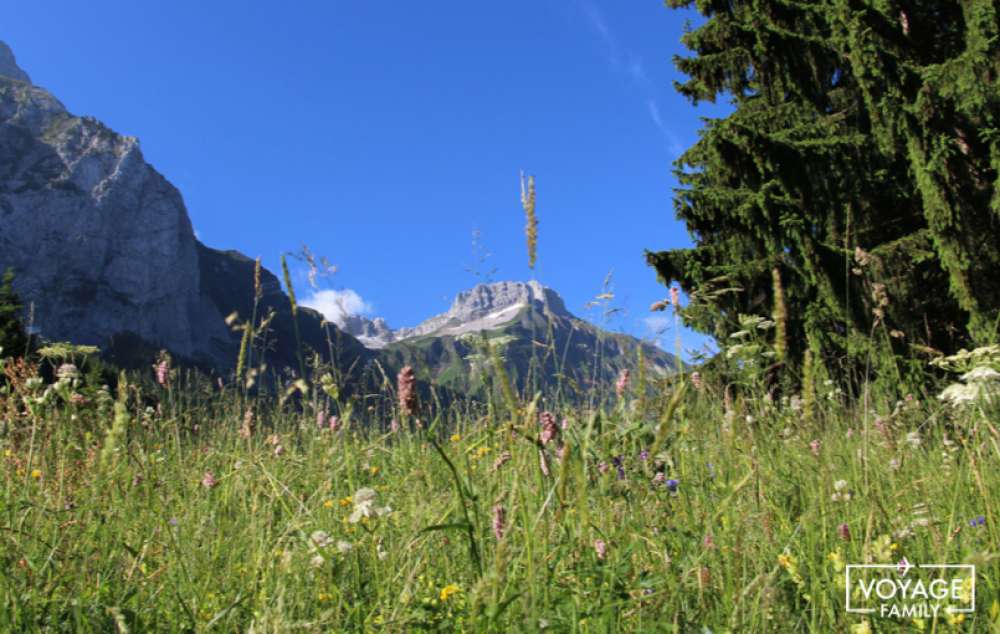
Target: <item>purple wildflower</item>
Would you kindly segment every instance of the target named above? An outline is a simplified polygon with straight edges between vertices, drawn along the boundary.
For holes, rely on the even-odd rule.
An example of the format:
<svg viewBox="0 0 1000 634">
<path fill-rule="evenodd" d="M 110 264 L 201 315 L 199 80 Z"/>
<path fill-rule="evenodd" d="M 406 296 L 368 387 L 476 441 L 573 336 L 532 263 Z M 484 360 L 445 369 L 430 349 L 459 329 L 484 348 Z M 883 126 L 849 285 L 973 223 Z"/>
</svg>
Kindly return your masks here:
<svg viewBox="0 0 1000 634">
<path fill-rule="evenodd" d="M 668 490 L 672 493 L 676 493 L 679 487 L 679 481 L 676 479 L 668 479 L 665 484 Z"/>
<path fill-rule="evenodd" d="M 640 461 L 644 461 L 648 460 L 650 455 L 648 450 L 643 449 L 645 450 L 640 451 L 639 456 Z"/>
<path fill-rule="evenodd" d="M 969 524 L 971 527 L 984 526 L 986 522 L 986 517 L 981 515 L 971 520 L 969 520 Z"/>
<path fill-rule="evenodd" d="M 624 480 L 626 477 L 623 461 L 623 456 L 619 455 L 612 458 L 612 462 L 616 468 L 619 480 Z"/>
<path fill-rule="evenodd" d="M 843 523 L 838 526 L 838 533 L 841 538 L 845 541 L 850 541 L 851 537 L 849 526 L 847 523 Z"/>
</svg>

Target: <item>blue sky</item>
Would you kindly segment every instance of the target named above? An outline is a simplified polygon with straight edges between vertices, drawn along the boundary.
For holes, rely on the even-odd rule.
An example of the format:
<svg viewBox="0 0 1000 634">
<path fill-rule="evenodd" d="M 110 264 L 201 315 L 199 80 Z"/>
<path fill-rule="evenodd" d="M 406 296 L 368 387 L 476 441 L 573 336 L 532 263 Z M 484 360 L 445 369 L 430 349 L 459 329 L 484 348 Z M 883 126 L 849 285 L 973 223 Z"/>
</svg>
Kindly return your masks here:
<svg viewBox="0 0 1000 634">
<path fill-rule="evenodd" d="M 691 242 L 673 212 L 671 162 L 696 139 L 700 116 L 722 114 L 718 106 L 696 109 L 673 91 L 672 81 L 681 77 L 671 63 L 690 13 L 665 9 L 661 0 L 510 0 L 496 3 L 447 1 L 378 3 L 361 1 L 245 2 L 76 1 L 11 3 L 6 9 L 1 35 L 35 83 L 52 91 L 75 114 L 96 116 L 118 132 L 139 137 L 147 159 L 182 191 L 198 236 L 211 247 L 239 249 L 277 271 L 279 254 L 308 246 L 340 268 L 325 284 L 370 314 L 383 316 L 395 327 L 412 325 L 447 308 L 455 293 L 482 280 L 467 269 L 496 269 L 493 279 L 536 279 L 562 293 L 571 311 L 600 323 L 602 317 L 585 309 L 611 271 L 617 311 L 609 326 L 648 338 L 665 325 L 664 346 L 673 349 L 672 319 L 651 323 L 648 305 L 667 294 L 643 259 L 643 250 L 685 246 Z M 528 270 L 517 176 L 521 169 L 538 178 L 539 266 Z M 491 257 L 480 267 L 471 245 L 474 230 Z M 704 339 L 685 332 L 685 345 L 700 346 Z"/>
</svg>

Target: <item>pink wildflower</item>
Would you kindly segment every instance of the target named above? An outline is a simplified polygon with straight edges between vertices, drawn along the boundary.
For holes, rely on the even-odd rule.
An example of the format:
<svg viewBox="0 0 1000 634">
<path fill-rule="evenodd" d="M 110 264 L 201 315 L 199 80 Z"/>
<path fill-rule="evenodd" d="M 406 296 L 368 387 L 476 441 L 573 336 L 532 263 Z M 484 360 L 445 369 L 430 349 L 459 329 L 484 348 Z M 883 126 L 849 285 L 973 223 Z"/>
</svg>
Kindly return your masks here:
<svg viewBox="0 0 1000 634">
<path fill-rule="evenodd" d="M 621 370 L 615 386 L 617 396 L 622 399 L 628 386 L 630 377 L 630 372 L 627 368 Z"/>
<path fill-rule="evenodd" d="M 607 549 L 607 545 L 604 541 L 600 539 L 596 539 L 593 544 L 598 560 L 604 560 L 606 556 Z"/>
<path fill-rule="evenodd" d="M 203 476 L 201 483 L 202 486 L 209 489 L 213 488 L 219 483 L 211 471 L 206 471 Z"/>
<path fill-rule="evenodd" d="M 819 439 L 813 439 L 809 444 L 810 449 L 812 453 L 815 457 L 819 457 L 820 453 L 821 443 Z"/>
</svg>

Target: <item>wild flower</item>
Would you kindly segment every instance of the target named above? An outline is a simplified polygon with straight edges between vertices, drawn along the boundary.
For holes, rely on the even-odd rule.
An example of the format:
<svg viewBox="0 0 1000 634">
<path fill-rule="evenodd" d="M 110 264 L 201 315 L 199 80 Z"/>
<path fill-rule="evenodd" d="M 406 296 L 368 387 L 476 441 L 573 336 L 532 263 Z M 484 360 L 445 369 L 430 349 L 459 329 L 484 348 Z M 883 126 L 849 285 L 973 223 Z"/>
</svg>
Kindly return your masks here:
<svg viewBox="0 0 1000 634">
<path fill-rule="evenodd" d="M 310 563 L 312 567 L 319 568 L 323 566 L 325 562 L 325 558 L 320 554 L 317 553 L 311 558 Z"/>
<path fill-rule="evenodd" d="M 662 471 L 658 471 L 653 477 L 652 482 L 655 485 L 661 485 L 665 483 L 666 479 L 665 475 Z"/>
<path fill-rule="evenodd" d="M 672 493 L 676 493 L 679 488 L 679 480 L 675 479 L 668 479 L 665 484 L 668 490 Z"/>
<path fill-rule="evenodd" d="M 211 489 L 218 485 L 218 481 L 214 475 L 211 471 L 206 471 L 203 476 L 201 480 L 201 485 L 205 488 Z"/>
<path fill-rule="evenodd" d="M 364 518 L 375 518 L 385 516 L 393 511 L 389 506 L 377 507 L 375 505 L 377 497 L 376 491 L 370 488 L 361 488 L 353 496 L 354 509 L 348 519 L 350 523 L 358 523 Z"/>
<path fill-rule="evenodd" d="M 603 475 L 609 473 L 610 467 L 607 462 L 602 461 L 597 464 L 597 468 L 599 473 Z"/>
<path fill-rule="evenodd" d="M 603 561 L 606 557 L 607 550 L 607 546 L 605 542 L 601 539 L 596 539 L 593 543 L 594 550 L 598 559 Z"/>
<path fill-rule="evenodd" d="M 565 431 L 565 430 L 569 429 L 570 423 L 568 418 L 564 417 L 562 420 L 561 425 L 561 429 Z"/>
<path fill-rule="evenodd" d="M 336 545 L 337 551 L 341 554 L 346 554 L 352 551 L 354 547 L 351 543 L 343 540 L 339 540 Z"/>
<path fill-rule="evenodd" d="M 318 548 L 324 548 L 330 545 L 332 542 L 330 535 L 324 531 L 320 530 L 315 530 L 310 536 L 310 541 Z"/>
<path fill-rule="evenodd" d="M 412 416 L 416 414 L 418 410 L 418 399 L 415 384 L 415 374 L 412 366 L 404 366 L 398 374 L 397 379 L 397 386 L 399 406 L 404 415 L 408 416 Z"/>
<path fill-rule="evenodd" d="M 506 510 L 502 505 L 498 504 L 492 508 L 492 526 L 494 535 L 497 541 L 502 540 L 506 527 Z"/>
<path fill-rule="evenodd" d="M 390 432 L 393 433 L 397 433 L 399 430 L 399 423 L 398 421 L 395 417 L 391 419 L 390 426 Z"/>
<path fill-rule="evenodd" d="M 913 449 L 917 449 L 921 446 L 922 442 L 920 434 L 918 431 L 911 431 L 906 435 L 905 440 Z"/>
<path fill-rule="evenodd" d="M 621 370 L 618 377 L 615 386 L 616 394 L 620 399 L 624 396 L 629 384 L 630 374 L 630 370 L 626 368 Z"/>
<path fill-rule="evenodd" d="M 442 588 L 439 594 L 439 597 L 442 602 L 448 600 L 452 596 L 462 591 L 457 584 L 452 583 L 447 585 Z"/>
<path fill-rule="evenodd" d="M 698 371 L 692 372 L 690 377 L 692 385 L 696 390 L 701 391 L 703 387 L 703 382 L 701 374 Z"/>
<path fill-rule="evenodd" d="M 626 477 L 624 466 L 624 458 L 621 454 L 612 458 L 612 462 L 616 468 L 619 481 L 620 480 L 624 480 Z"/>
<path fill-rule="evenodd" d="M 859 623 L 852 625 L 850 629 L 851 634 L 872 634 L 872 630 L 868 620 L 864 620 Z"/>
<path fill-rule="evenodd" d="M 450 441 L 454 443 L 460 442 L 462 438 L 460 434 L 456 433 L 450 437 Z"/>
<path fill-rule="evenodd" d="M 75 379 L 80 377 L 80 372 L 76 365 L 69 363 L 63 363 L 56 371 L 56 377 L 61 380 L 67 380 Z"/>
<path fill-rule="evenodd" d="M 838 526 L 837 530 L 838 534 L 842 540 L 846 541 L 850 541 L 851 537 L 850 529 L 848 523 L 843 523 Z"/>
<path fill-rule="evenodd" d="M 813 456 L 818 457 L 820 456 L 821 441 L 817 439 L 813 439 L 809 444 L 810 449 Z"/>
<path fill-rule="evenodd" d="M 156 382 L 163 387 L 169 387 L 169 377 L 170 373 L 171 359 L 169 355 L 166 351 L 162 351 L 157 361 L 153 366 Z"/>
<path fill-rule="evenodd" d="M 32 478 L 37 480 L 41 479 L 42 475 L 43 475 L 41 470 L 37 469 L 33 469 L 30 474 Z"/>
<path fill-rule="evenodd" d="M 327 412 L 323 410 L 318 410 L 316 413 L 316 425 L 318 429 L 323 430 L 327 425 Z"/>
<path fill-rule="evenodd" d="M 539 436 L 539 440 L 542 445 L 546 445 L 556 438 L 559 432 L 555 417 L 551 412 L 546 411 L 540 414 L 540 419 L 541 431 Z"/>
<path fill-rule="evenodd" d="M 649 451 L 644 449 L 642 450 L 641 450 L 638 456 L 640 461 L 644 462 L 648 460 L 650 456 Z"/>
<path fill-rule="evenodd" d="M 845 563 L 842 555 L 839 549 L 831 552 L 827 556 L 827 560 L 830 561 L 834 568 L 838 572 L 845 570 Z"/>
<path fill-rule="evenodd" d="M 973 519 L 969 520 L 969 524 L 971 527 L 984 526 L 986 522 L 985 516 L 980 515 Z"/>
<path fill-rule="evenodd" d="M 853 492 L 848 489 L 848 484 L 846 480 L 838 480 L 833 483 L 834 492 L 831 498 L 834 501 L 849 501 L 853 496 Z"/>
<path fill-rule="evenodd" d="M 702 546 L 707 550 L 712 550 L 715 546 L 713 536 L 711 532 L 707 532 L 705 536 L 702 541 Z"/>
</svg>

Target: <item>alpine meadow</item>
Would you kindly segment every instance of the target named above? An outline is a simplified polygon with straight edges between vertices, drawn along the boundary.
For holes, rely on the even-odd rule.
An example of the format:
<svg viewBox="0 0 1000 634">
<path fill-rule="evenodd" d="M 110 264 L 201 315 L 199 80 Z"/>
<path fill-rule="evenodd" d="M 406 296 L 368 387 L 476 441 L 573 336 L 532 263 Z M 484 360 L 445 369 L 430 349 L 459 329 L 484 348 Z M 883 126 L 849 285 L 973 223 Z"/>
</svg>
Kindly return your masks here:
<svg viewBox="0 0 1000 634">
<path fill-rule="evenodd" d="M 590 28 L 613 81 L 641 97 L 658 129 L 677 149 L 652 228 L 633 216 L 627 191 L 608 193 L 623 206 L 612 213 L 568 204 L 580 166 L 604 153 L 568 144 L 558 156 L 574 169 L 550 175 L 549 155 L 532 147 L 541 169 L 507 165 L 499 225 L 514 228 L 498 257 L 473 233 L 475 287 L 454 294 L 446 310 L 395 329 L 375 313 L 393 294 L 415 316 L 415 291 L 435 295 L 447 207 L 463 211 L 469 194 L 457 175 L 423 186 L 424 167 L 405 158 L 398 117 L 411 109 L 433 126 L 418 97 L 384 99 L 390 78 L 424 74 L 434 108 L 482 109 L 504 93 L 484 91 L 459 59 L 440 78 L 431 60 L 444 40 L 376 40 L 354 57 L 338 57 L 305 35 L 316 6 L 275 13 L 205 11 L 240 24 L 225 35 L 225 46 L 261 47 L 248 30 L 267 14 L 274 55 L 323 56 L 322 73 L 351 78 L 323 109 L 370 90 L 379 122 L 401 157 L 379 156 L 380 179 L 419 209 L 367 226 L 363 211 L 340 225 L 314 210 L 310 247 L 286 250 L 278 236 L 293 212 L 215 212 L 219 225 L 191 212 L 178 189 L 151 165 L 135 137 L 119 134 L 93 116 L 76 116 L 0 46 L 0 632 L 580 632 L 763 633 L 1000 632 L 1000 0 L 667 0 L 656 8 L 659 41 L 681 42 L 672 95 L 700 118 L 688 144 L 668 129 L 683 115 L 660 116 L 653 76 L 635 54 L 645 31 L 619 32 L 638 9 L 596 0 L 516 5 L 516 42 L 495 19 L 504 8 L 440 1 L 415 11 L 452 33 L 475 64 L 515 62 L 514 100 L 539 115 L 577 116 L 537 85 L 570 81 L 534 68 L 524 48 L 558 57 L 571 36 L 531 24 L 574 16 Z M 612 272 L 590 292 L 578 317 L 578 289 L 554 290 L 556 270 L 580 277 L 620 243 L 654 289 L 633 326 Z M 476 165 L 476 154 L 504 157 L 505 113 L 488 112 L 495 148 L 480 147 L 465 127 L 423 149 L 432 173 L 441 159 Z M 328 232 L 347 253 L 357 251 L 392 273 L 375 303 L 329 281 L 340 274 Z M 219 62 L 290 98 L 312 66 L 281 77 L 234 52 Z M 324 12 L 402 39 L 389 9 L 343 3 Z M 274 246 L 275 262 L 207 246 L 194 225 Z M 353 120 L 336 133 L 346 170 L 384 139 Z M 307 175 L 263 181 L 251 196 L 306 200 Z M 371 198 L 371 213 L 390 199 L 360 183 L 329 197 L 330 206 Z M 383 45 L 415 65 L 389 72 L 376 55 Z M 178 175 L 228 170 L 226 154 Z M 626 114 L 606 114 L 610 136 L 626 135 Z M 297 117 L 322 144 L 323 125 L 304 109 Z M 579 226 L 596 235 L 607 251 L 577 242 Z M 273 120 L 251 103 L 249 116 L 263 125 L 297 125 Z M 276 148 L 266 161 L 293 164 L 296 153 Z M 167 56 L 189 74 L 195 55 Z M 498 281 L 496 262 L 525 280 Z M 597 185 L 614 191 L 623 182 L 607 173 Z M 153 40 L 137 58 L 156 60 Z"/>
</svg>

